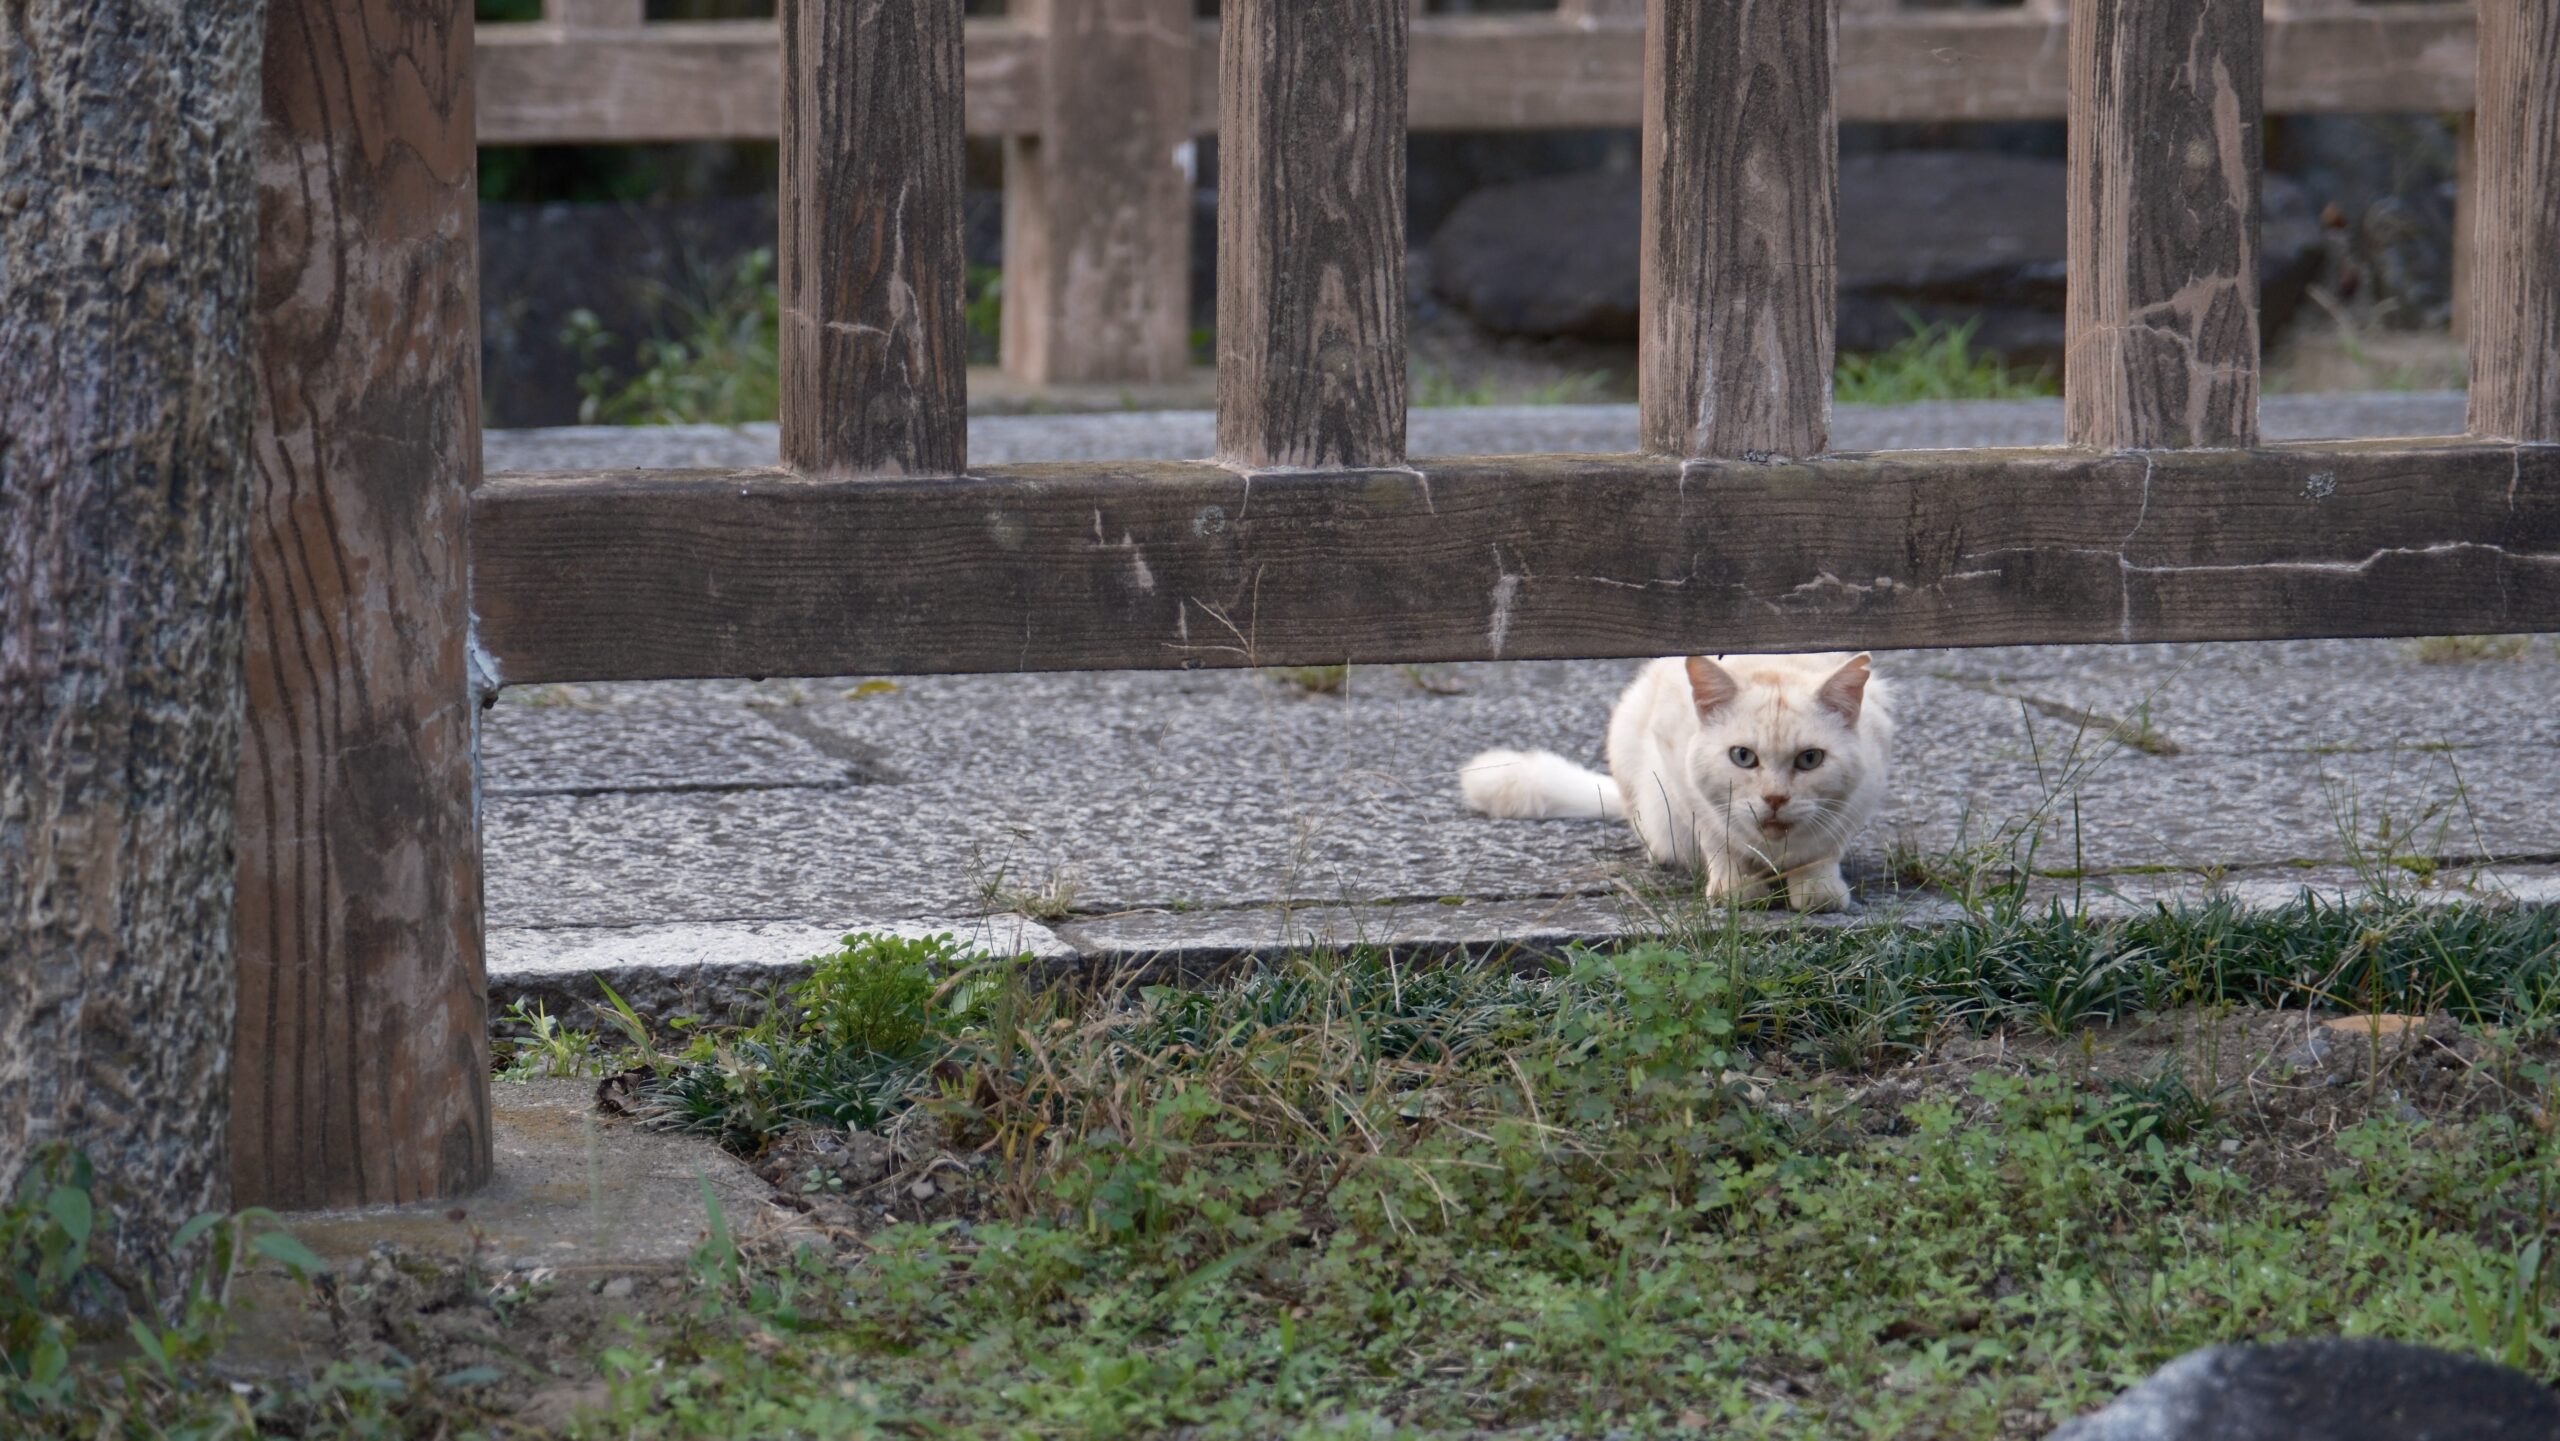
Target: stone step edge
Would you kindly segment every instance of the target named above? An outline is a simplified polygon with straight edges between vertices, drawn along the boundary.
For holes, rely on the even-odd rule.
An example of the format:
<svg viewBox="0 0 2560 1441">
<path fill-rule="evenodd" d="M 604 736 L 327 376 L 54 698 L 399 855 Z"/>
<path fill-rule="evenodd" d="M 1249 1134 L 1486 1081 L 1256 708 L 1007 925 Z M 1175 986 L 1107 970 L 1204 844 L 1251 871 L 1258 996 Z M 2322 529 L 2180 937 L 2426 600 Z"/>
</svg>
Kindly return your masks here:
<svg viewBox="0 0 2560 1441">
<path fill-rule="evenodd" d="M 1964 908 L 1943 896 L 1917 892 L 1869 898 L 1856 913 L 1801 917 L 1784 912 L 1669 911 L 1641 897 L 1618 895 L 1136 912 L 1044 923 L 1017 914 L 823 924 L 807 920 L 680 922 L 626 926 L 496 927 L 489 932 L 487 972 L 493 1019 L 505 1026 L 519 1004 L 587 1029 L 610 989 L 653 1025 L 684 1016 L 749 1021 L 817 955 L 835 949 L 846 935 L 869 932 L 915 939 L 943 933 L 988 954 L 1028 956 L 1037 978 L 1135 984 L 1195 982 L 1243 965 L 1267 963 L 1314 948 L 1367 949 L 1414 961 L 1550 960 L 1575 946 L 1697 935 L 1734 923 L 1756 931 L 1792 926 L 1942 926 L 1964 918 Z M 2253 909 L 2277 909 L 2309 893 L 2329 899 L 2368 899 L 2380 893 L 2353 871 L 2327 869 L 2208 877 L 2187 874 L 2037 882 L 2034 904 L 2058 899 L 2101 919 L 2221 896 Z M 2560 866 L 2507 866 L 2393 890 L 2435 903 L 2560 905 Z"/>
</svg>

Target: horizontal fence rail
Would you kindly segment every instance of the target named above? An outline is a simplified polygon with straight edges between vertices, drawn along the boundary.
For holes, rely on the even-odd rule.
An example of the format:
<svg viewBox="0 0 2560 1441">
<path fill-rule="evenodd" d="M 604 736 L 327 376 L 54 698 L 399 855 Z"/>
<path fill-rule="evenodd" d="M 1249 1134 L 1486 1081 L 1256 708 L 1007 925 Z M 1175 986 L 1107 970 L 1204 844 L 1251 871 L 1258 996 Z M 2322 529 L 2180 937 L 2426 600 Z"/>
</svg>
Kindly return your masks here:
<svg viewBox="0 0 2560 1441">
<path fill-rule="evenodd" d="M 773 22 L 736 20 L 577 28 L 551 23 L 483 26 L 479 40 L 479 138 L 490 145 L 774 138 L 780 125 L 780 38 Z M 1412 17 L 1409 126 L 1422 132 L 1636 126 L 1641 120 L 1643 49 L 1640 13 L 1602 3 L 1592 14 Z M 1840 25 L 1838 115 L 1849 122 L 2060 119 L 2068 113 L 2066 26 L 2060 10 L 2037 5 L 2004 12 L 1852 10 Z M 2269 6 L 2265 24 L 2266 104 L 2272 113 L 2468 111 L 2474 103 L 2475 22 L 2466 4 L 2417 3 L 2338 7 Z M 1020 19 L 967 21 L 967 133 L 983 136 L 1035 135 L 1042 128 L 1047 68 L 1040 31 Z M 1219 114 L 1218 22 L 1199 22 L 1190 56 L 1191 132 L 1213 134 Z"/>
<path fill-rule="evenodd" d="M 995 467 L 962 481 L 808 481 L 779 472 L 495 475 L 478 493 L 472 525 L 481 640 L 510 682 L 1651 656 L 1678 652 L 2479 633 L 2560 628 L 2560 449 L 2445 440 L 2360 442 L 2134 455 L 2048 450 L 1845 455 L 1787 463 L 1570 456 L 1433 460 L 1391 470 L 1244 474 L 1206 463 Z"/>
</svg>

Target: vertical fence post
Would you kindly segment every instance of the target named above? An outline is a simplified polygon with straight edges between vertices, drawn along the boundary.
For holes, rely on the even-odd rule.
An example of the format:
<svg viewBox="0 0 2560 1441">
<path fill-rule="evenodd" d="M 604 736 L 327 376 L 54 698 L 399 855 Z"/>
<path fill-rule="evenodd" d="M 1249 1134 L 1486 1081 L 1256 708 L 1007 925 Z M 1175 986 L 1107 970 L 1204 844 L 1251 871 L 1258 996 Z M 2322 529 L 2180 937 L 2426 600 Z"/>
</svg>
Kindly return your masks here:
<svg viewBox="0 0 2560 1441">
<path fill-rule="evenodd" d="M 1193 181 L 1192 68 L 1194 25 L 1190 0 L 1014 0 L 1013 16 L 1041 33 L 1043 83 L 1039 134 L 1008 139 L 1004 169 L 1006 234 L 1002 350 L 1005 369 L 1032 384 L 1164 382 L 1187 370 Z"/>
<path fill-rule="evenodd" d="M 1406 73 L 1410 19 L 1404 0 L 1225 0 L 1221 29 L 1218 446 L 1222 458 L 1246 466 L 1326 468 L 1392 465 L 1402 461 L 1406 432 L 1405 239 Z"/>
<path fill-rule="evenodd" d="M 2247 447 L 2256 444 L 2259 365 L 2258 273 L 2264 23 L 2260 0 L 2079 0 L 2070 24 L 2070 100 L 2065 388 L 2067 437 L 2071 444 L 2106 449 Z"/>
<path fill-rule="evenodd" d="M 478 299 L 471 0 L 271 0 L 266 41 L 258 322 L 260 384 L 247 649 L 248 708 L 240 787 L 239 890 L 241 997 L 233 1091 L 235 1177 L 241 1202 L 300 1207 L 404 1201 L 457 1194 L 484 1182 L 492 1166 L 465 519 L 479 470 Z"/>
<path fill-rule="evenodd" d="M 1836 332 L 1837 125 L 1833 89 L 1836 37 L 1834 6 L 1802 0 L 1653 0 L 1646 34 L 1639 383 L 1641 441 L 1651 453 L 1687 457 L 1817 454 L 1826 447 Z"/>
<path fill-rule="evenodd" d="M 2550 0 L 2478 0 L 2480 72 L 2477 105 L 2477 202 L 2472 208 L 2469 425 L 2477 436 L 2560 444 L 2560 5 Z"/>
<path fill-rule="evenodd" d="M 962 0 L 782 0 L 783 95 L 780 153 L 780 419 L 782 460 L 803 474 L 828 476 L 958 474 L 966 464 L 966 392 Z"/>
</svg>

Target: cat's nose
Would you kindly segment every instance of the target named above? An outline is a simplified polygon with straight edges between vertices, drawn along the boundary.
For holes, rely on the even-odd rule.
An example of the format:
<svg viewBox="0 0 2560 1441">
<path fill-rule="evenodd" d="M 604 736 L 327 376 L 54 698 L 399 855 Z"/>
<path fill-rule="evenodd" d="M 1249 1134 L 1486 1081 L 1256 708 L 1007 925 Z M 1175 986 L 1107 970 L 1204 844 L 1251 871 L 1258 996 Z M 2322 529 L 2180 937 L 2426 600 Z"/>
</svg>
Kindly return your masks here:
<svg viewBox="0 0 2560 1441">
<path fill-rule="evenodd" d="M 1763 795 L 1763 801 L 1770 813 L 1774 814 L 1781 810 L 1790 798 L 1783 794 Z"/>
</svg>

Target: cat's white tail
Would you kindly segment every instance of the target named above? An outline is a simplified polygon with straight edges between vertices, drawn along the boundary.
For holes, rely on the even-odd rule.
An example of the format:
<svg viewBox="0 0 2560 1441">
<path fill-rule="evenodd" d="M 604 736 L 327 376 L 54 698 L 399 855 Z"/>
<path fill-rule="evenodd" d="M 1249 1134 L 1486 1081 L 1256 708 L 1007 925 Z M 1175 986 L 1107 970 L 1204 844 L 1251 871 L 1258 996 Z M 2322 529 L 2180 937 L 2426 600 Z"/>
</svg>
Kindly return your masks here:
<svg viewBox="0 0 2560 1441">
<path fill-rule="evenodd" d="M 1622 819 L 1625 813 L 1615 781 L 1550 752 L 1496 749 L 1482 753 L 1466 764 L 1460 772 L 1461 791 L 1469 807 L 1484 814 L 1504 819 Z"/>
</svg>

